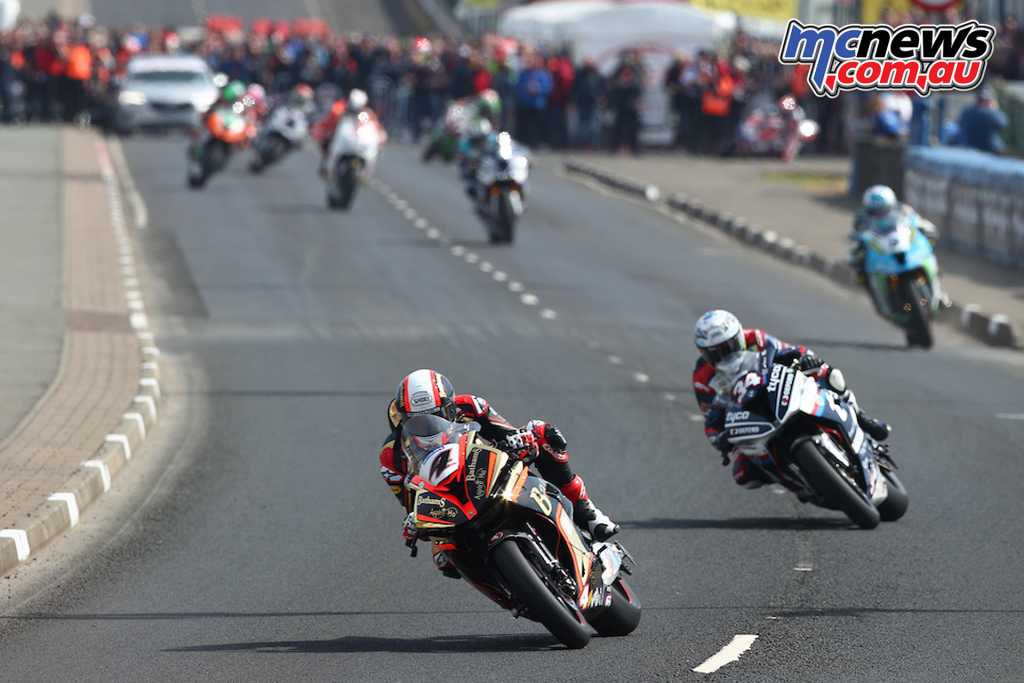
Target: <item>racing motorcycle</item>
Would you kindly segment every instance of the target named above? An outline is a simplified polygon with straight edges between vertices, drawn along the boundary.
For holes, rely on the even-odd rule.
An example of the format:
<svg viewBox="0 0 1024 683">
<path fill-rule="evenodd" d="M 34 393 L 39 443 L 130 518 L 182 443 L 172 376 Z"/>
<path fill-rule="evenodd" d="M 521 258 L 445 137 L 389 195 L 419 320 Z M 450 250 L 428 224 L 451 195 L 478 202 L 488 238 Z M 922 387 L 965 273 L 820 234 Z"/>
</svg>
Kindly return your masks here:
<svg viewBox="0 0 1024 683">
<path fill-rule="evenodd" d="M 435 552 L 444 552 L 463 578 L 518 619 L 520 615 L 544 625 L 552 635 L 569 648 L 583 648 L 589 641 L 591 627 L 603 636 L 624 636 L 636 629 L 641 617 L 641 605 L 625 578 L 636 565 L 629 554 L 618 542 L 595 542 L 573 522 L 572 505 L 557 487 L 531 473 L 526 465 L 480 437 L 477 423 L 456 424 L 435 416 L 416 416 L 403 426 L 403 447 L 418 465 L 406 489 L 415 494 L 413 509 L 418 537 L 433 540 Z M 407 543 L 416 555 L 415 539 Z"/>
<path fill-rule="evenodd" d="M 904 214 L 897 219 L 882 222 L 861 233 L 859 239 L 864 248 L 864 270 L 870 294 L 878 312 L 886 319 L 904 330 L 908 345 L 929 348 L 934 344 L 930 321 L 943 304 L 944 298 L 939 281 L 937 259 L 930 240 L 916 225 L 920 218 L 915 214 Z"/>
<path fill-rule="evenodd" d="M 443 118 L 437 124 L 421 154 L 421 159 L 424 163 L 428 163 L 436 157 L 440 157 L 445 162 L 451 163 L 456 155 L 458 141 L 464 132 L 468 121 L 467 100 L 461 99 L 452 102 L 448 107 Z"/>
<path fill-rule="evenodd" d="M 348 209 L 353 201 L 360 177 L 365 173 L 371 172 L 375 164 L 382 139 L 382 131 L 378 123 L 369 113 L 364 111 L 355 116 L 349 115 L 342 116 L 331 142 L 326 165 L 327 204 L 330 209 Z"/>
<path fill-rule="evenodd" d="M 219 106 L 206 115 L 203 127 L 194 130 L 192 141 L 188 149 L 188 168 L 187 179 L 189 187 L 195 189 L 202 188 L 211 176 L 223 169 L 227 164 L 234 149 L 247 143 L 254 135 L 253 124 L 245 117 L 245 106 L 239 102 L 229 106 Z"/>
<path fill-rule="evenodd" d="M 478 213 L 486 225 L 490 242 L 494 244 L 507 244 L 513 242 L 516 223 L 524 211 L 524 196 L 529 173 L 529 160 L 522 148 L 515 144 L 509 133 L 503 132 L 497 135 L 496 143 L 481 157 L 475 176 L 475 195 Z"/>
<path fill-rule="evenodd" d="M 309 124 L 305 113 L 301 108 L 285 105 L 281 105 L 272 110 L 253 143 L 254 155 L 249 165 L 249 170 L 255 174 L 261 173 L 264 169 L 283 158 L 287 153 L 300 147 L 309 133 Z"/>
<path fill-rule="evenodd" d="M 791 96 L 781 98 L 780 103 L 766 104 L 755 107 L 744 118 L 740 124 L 734 151 L 741 155 L 764 156 L 776 156 L 787 162 L 796 158 L 803 146 L 815 140 L 819 134 L 820 128 L 817 122 L 807 118 L 803 110 Z"/>
<path fill-rule="evenodd" d="M 887 448 L 873 440 L 858 425 L 856 398 L 847 388 L 841 371 L 832 367 L 826 379 L 818 380 L 799 371 L 797 364 L 790 366 L 774 363 L 776 350 L 738 353 L 726 371 L 734 373 L 733 398 L 726 416 L 724 434 L 736 453 L 747 455 L 751 466 L 761 469 L 770 479 L 796 493 L 801 501 L 844 512 L 853 522 L 865 529 L 875 528 L 880 521 L 895 521 L 903 516 L 909 504 L 907 491 L 895 473 L 896 467 Z"/>
</svg>

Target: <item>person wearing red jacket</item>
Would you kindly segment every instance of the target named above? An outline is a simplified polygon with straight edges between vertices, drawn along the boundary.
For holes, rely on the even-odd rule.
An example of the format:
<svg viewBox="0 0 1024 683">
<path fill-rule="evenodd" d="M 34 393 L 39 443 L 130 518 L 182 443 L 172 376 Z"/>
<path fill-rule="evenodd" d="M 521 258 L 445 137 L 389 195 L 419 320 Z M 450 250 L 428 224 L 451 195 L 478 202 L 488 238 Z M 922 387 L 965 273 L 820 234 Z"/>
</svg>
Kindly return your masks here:
<svg viewBox="0 0 1024 683">
<path fill-rule="evenodd" d="M 474 422 L 480 425 L 480 435 L 513 457 L 535 461 L 537 469 L 544 479 L 557 486 L 573 504 L 576 523 L 587 528 L 596 540 L 606 540 L 619 531 L 619 527 L 590 500 L 583 479 L 570 468 L 566 441 L 558 428 L 542 420 L 531 420 L 520 430 L 502 416 L 483 398 L 470 394 L 455 394 L 451 382 L 444 376 L 431 369 L 421 369 L 407 375 L 398 385 L 395 397 L 388 405 L 388 421 L 390 432 L 379 453 L 382 477 L 407 512 L 411 513 L 413 500 L 405 486 L 410 473 L 402 447 L 403 440 L 402 427 L 407 418 L 418 415 L 436 415 L 453 422 Z M 446 575 L 458 578 L 458 574 L 442 555 L 435 554 L 435 562 Z M 402 531 L 406 539 L 415 537 L 414 525 L 408 516 Z"/>
<path fill-rule="evenodd" d="M 760 329 L 745 329 L 731 312 L 712 309 L 701 316 L 695 325 L 695 342 L 700 354 L 693 373 L 693 385 L 698 406 L 704 416 L 705 434 L 713 446 L 721 453 L 724 465 L 728 465 L 732 446 L 723 432 L 729 404 L 728 398 L 735 382 L 739 377 L 734 366 L 742 351 L 762 352 L 769 349 L 776 351 L 774 362 L 780 364 L 798 363 L 801 371 L 818 379 L 827 379 L 833 369 L 806 346 L 786 343 Z M 760 461 L 754 467 L 746 454 L 737 454 L 733 463 L 733 478 L 736 483 L 747 488 L 758 488 L 767 483 L 773 483 L 762 470 L 771 463 Z M 858 424 L 870 436 L 879 442 L 886 441 L 891 431 L 889 424 L 872 418 L 857 407 L 856 413 Z"/>
</svg>

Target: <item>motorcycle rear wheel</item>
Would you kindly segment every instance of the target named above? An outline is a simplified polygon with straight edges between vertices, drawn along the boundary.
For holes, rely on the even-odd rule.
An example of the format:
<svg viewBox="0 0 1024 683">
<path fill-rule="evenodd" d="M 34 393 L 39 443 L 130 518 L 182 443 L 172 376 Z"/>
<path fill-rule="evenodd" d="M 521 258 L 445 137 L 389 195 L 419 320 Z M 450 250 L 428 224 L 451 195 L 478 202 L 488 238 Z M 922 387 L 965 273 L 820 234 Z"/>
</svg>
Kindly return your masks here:
<svg viewBox="0 0 1024 683">
<path fill-rule="evenodd" d="M 799 466 L 800 470 L 817 493 L 838 509 L 843 511 L 852 521 L 863 529 L 874 529 L 880 523 L 880 512 L 871 504 L 830 464 L 814 442 L 808 439 L 797 444 L 793 450 L 793 457 Z"/>
<path fill-rule="evenodd" d="M 625 636 L 633 632 L 639 624 L 642 612 L 639 600 L 626 581 L 621 577 L 611 586 L 612 596 L 612 603 L 606 610 L 594 617 L 588 619 L 589 624 L 602 636 L 609 637 L 618 637 Z"/>
<path fill-rule="evenodd" d="M 562 643 L 571 650 L 585 647 L 590 639 L 590 631 L 550 590 L 514 540 L 508 540 L 497 545 L 492 554 L 492 558 L 499 572 L 505 579 L 515 598 L 526 606 L 530 617 L 540 622 Z"/>
</svg>

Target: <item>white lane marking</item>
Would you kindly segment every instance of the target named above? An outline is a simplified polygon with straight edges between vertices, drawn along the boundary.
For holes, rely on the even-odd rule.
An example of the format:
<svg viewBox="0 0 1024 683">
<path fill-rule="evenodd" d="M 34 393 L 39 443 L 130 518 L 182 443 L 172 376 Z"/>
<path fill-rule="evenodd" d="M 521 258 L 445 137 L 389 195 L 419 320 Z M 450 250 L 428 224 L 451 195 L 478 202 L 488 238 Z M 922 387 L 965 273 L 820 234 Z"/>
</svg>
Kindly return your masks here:
<svg viewBox="0 0 1024 683">
<path fill-rule="evenodd" d="M 21 529 L 4 529 L 0 531 L 0 538 L 10 538 L 15 542 L 17 556 L 20 562 L 26 560 L 30 554 L 30 550 L 27 532 Z"/>
<path fill-rule="evenodd" d="M 79 509 L 76 498 L 74 493 L 68 492 L 58 492 L 49 496 L 48 500 L 58 502 L 64 502 L 68 509 L 70 527 L 76 526 L 79 520 Z"/>
<path fill-rule="evenodd" d="M 157 420 L 157 410 L 155 401 L 152 396 L 140 395 L 133 398 L 133 403 L 145 404 L 148 409 L 151 420 Z"/>
<path fill-rule="evenodd" d="M 114 168 L 125 188 L 135 219 L 136 229 L 141 230 L 148 228 L 149 218 L 148 209 L 141 195 L 138 190 L 129 166 L 124 155 L 120 140 L 115 138 L 109 145 Z"/>
<path fill-rule="evenodd" d="M 148 325 L 148 318 L 144 313 L 138 312 L 130 314 L 129 320 L 131 327 L 136 330 L 145 329 Z"/>
<path fill-rule="evenodd" d="M 497 282 L 502 282 L 506 281 L 508 276 L 505 272 L 500 270 L 493 271 L 492 278 Z"/>
<path fill-rule="evenodd" d="M 463 256 L 466 252 L 466 248 L 460 245 L 455 245 L 450 248 L 450 253 L 455 256 Z"/>
<path fill-rule="evenodd" d="M 130 460 L 132 456 L 131 449 L 128 437 L 126 435 L 117 433 L 118 434 L 108 434 L 105 438 L 105 442 L 120 444 L 123 450 L 126 460 Z"/>
<path fill-rule="evenodd" d="M 544 308 L 539 312 L 541 317 L 547 320 L 553 320 L 557 318 L 557 312 L 552 309 L 548 308 Z"/>
<path fill-rule="evenodd" d="M 614 365 L 618 365 L 622 364 L 622 358 L 616 355 L 610 355 L 606 358 L 610 363 Z"/>
<path fill-rule="evenodd" d="M 699 413 L 689 413 L 688 419 L 693 422 L 704 422 L 704 416 Z"/>
<path fill-rule="evenodd" d="M 634 373 L 634 380 L 640 383 L 649 383 L 650 379 L 649 375 L 641 372 Z"/>
<path fill-rule="evenodd" d="M 1024 413 L 1000 413 L 996 414 L 996 418 L 1000 419 L 1009 420 L 1024 420 Z"/>
<path fill-rule="evenodd" d="M 488 273 L 492 271 L 494 267 L 489 261 L 484 261 L 479 264 L 480 270 L 485 273 Z"/>
<path fill-rule="evenodd" d="M 517 281 L 512 281 L 507 286 L 510 291 L 516 293 L 524 291 L 524 285 Z"/>
<path fill-rule="evenodd" d="M 89 460 L 82 462 L 83 466 L 96 469 L 100 472 L 102 483 L 104 493 L 111 489 L 111 478 L 109 470 L 106 464 L 99 460 Z"/>
<path fill-rule="evenodd" d="M 717 653 L 698 666 L 691 670 L 694 672 L 708 674 L 716 671 L 722 667 L 739 659 L 741 655 L 747 651 L 758 637 L 757 635 L 745 634 L 741 634 L 733 637 L 731 641 Z"/>
<path fill-rule="evenodd" d="M 796 565 L 793 569 L 794 571 L 803 572 L 813 572 L 813 565 L 809 563 L 801 563 Z"/>
<path fill-rule="evenodd" d="M 158 348 L 154 346 L 147 346 L 142 348 L 141 352 L 145 356 L 160 357 L 160 352 Z"/>
<path fill-rule="evenodd" d="M 472 252 L 467 252 L 464 257 L 466 262 L 472 264 L 476 263 L 479 259 L 479 257 L 476 253 Z"/>
<path fill-rule="evenodd" d="M 418 216 L 417 212 L 413 208 L 408 208 L 402 213 L 407 220 L 414 221 Z"/>
<path fill-rule="evenodd" d="M 418 229 L 423 230 L 428 227 L 428 223 L 425 219 L 421 218 L 417 218 L 414 222 L 414 226 Z"/>
<path fill-rule="evenodd" d="M 675 394 L 671 393 L 664 393 L 663 396 L 664 400 L 671 402 L 672 402 L 676 401 L 677 397 Z"/>
<path fill-rule="evenodd" d="M 155 374 L 159 372 L 159 364 L 152 362 L 145 362 L 141 364 L 141 369 L 143 373 L 147 372 Z"/>
<path fill-rule="evenodd" d="M 136 412 L 128 412 L 123 415 L 123 419 L 131 420 L 136 422 L 143 440 L 146 435 L 146 428 L 144 416 L 140 413 Z"/>
<path fill-rule="evenodd" d="M 440 231 L 434 228 L 430 228 L 425 233 L 428 239 L 437 240 L 441 235 Z"/>
<path fill-rule="evenodd" d="M 539 298 L 531 293 L 525 293 L 520 296 L 520 300 L 524 305 L 529 306 L 536 306 L 539 302 Z"/>
<path fill-rule="evenodd" d="M 781 617 L 772 615 L 770 615 L 765 618 L 768 620 L 781 620 Z"/>
</svg>

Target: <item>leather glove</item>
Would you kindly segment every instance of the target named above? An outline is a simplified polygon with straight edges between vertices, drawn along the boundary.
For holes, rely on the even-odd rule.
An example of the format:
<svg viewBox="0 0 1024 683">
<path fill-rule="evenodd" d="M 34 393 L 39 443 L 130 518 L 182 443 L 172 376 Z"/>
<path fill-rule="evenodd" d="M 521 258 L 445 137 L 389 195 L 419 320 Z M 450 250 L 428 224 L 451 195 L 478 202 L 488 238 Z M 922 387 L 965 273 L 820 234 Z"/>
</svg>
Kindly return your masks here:
<svg viewBox="0 0 1024 683">
<path fill-rule="evenodd" d="M 564 453 L 567 448 L 567 442 L 564 436 L 558 428 L 541 420 L 536 419 L 530 421 L 525 425 L 524 429 L 531 431 L 535 436 L 539 446 L 552 453 Z"/>
<path fill-rule="evenodd" d="M 533 460 L 538 454 L 538 449 L 536 437 L 531 431 L 524 429 L 512 433 L 505 437 L 502 442 L 502 449 L 512 456 L 520 460 Z"/>
<path fill-rule="evenodd" d="M 804 354 L 799 361 L 799 369 L 806 374 L 812 374 L 825 364 L 824 360 L 815 355 L 809 354 Z"/>
<path fill-rule="evenodd" d="M 402 536 L 407 546 L 410 546 L 418 540 L 418 532 L 416 527 L 415 516 L 415 512 L 410 512 L 405 518 L 402 528 Z"/>
</svg>

